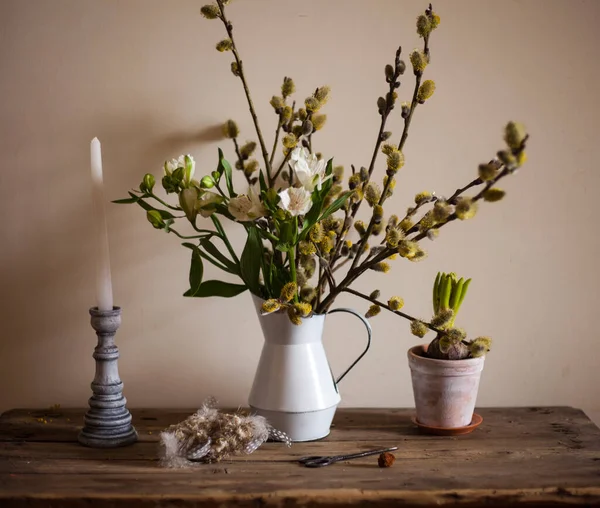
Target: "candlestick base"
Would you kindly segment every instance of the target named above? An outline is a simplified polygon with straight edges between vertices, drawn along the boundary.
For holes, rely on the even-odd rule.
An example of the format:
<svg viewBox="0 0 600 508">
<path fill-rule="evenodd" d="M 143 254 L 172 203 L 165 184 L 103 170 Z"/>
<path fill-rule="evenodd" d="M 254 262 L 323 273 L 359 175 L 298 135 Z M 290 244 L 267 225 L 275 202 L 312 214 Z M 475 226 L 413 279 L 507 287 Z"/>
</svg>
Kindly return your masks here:
<svg viewBox="0 0 600 508">
<path fill-rule="evenodd" d="M 126 400 L 122 393 L 123 385 L 119 377 L 117 361 L 119 357 L 119 351 L 114 342 L 114 336 L 121 322 L 121 310 L 118 306 L 109 311 L 100 311 L 95 306 L 89 310 L 91 317 L 91 324 L 98 336 L 98 344 L 95 349 L 93 356 L 96 362 L 96 375 L 91 385 L 93 394 L 89 401 L 90 408 L 84 418 L 84 427 L 78 437 L 78 441 L 85 446 L 103 448 L 109 448 L 129 445 L 137 441 L 137 433 L 131 423 L 132 418 L 126 407 Z"/>
</svg>

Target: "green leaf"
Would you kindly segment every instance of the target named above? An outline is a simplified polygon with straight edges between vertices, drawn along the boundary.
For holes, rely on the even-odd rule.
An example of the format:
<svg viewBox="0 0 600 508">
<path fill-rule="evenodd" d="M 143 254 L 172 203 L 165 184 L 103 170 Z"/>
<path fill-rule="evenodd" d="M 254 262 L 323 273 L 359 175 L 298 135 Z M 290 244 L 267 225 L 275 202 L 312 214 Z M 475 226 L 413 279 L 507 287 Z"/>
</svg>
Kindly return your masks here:
<svg viewBox="0 0 600 508">
<path fill-rule="evenodd" d="M 196 296 L 201 287 L 203 274 L 203 263 L 198 246 L 187 242 L 183 244 L 184 246 L 191 249 L 192 253 L 189 277 L 190 289 L 183 296 Z"/>
<path fill-rule="evenodd" d="M 462 287 L 461 294 L 458 300 L 457 305 L 455 310 L 455 314 L 457 313 L 461 306 L 466 296 L 469 285 L 470 285 L 471 280 L 469 277 L 464 283 Z"/>
<path fill-rule="evenodd" d="M 323 220 L 325 219 L 340 209 L 351 195 L 353 194 L 353 190 L 345 193 L 340 196 L 324 211 L 319 220 Z"/>
<path fill-rule="evenodd" d="M 456 314 L 458 307 L 458 303 L 460 300 L 464 284 L 464 278 L 461 277 L 456 285 L 453 290 L 450 302 L 450 306 Z"/>
<path fill-rule="evenodd" d="M 439 305 L 440 301 L 439 292 L 439 286 L 441 278 L 441 272 L 438 272 L 436 278 L 434 282 L 433 291 L 433 303 L 434 315 L 437 315 L 439 311 Z"/>
<path fill-rule="evenodd" d="M 184 296 L 203 297 L 211 297 L 215 296 L 229 298 L 239 295 L 248 289 L 247 286 L 243 285 L 229 283 L 216 280 L 209 280 L 202 283 L 195 294 L 190 294 L 191 290 L 185 293 Z"/>
<path fill-rule="evenodd" d="M 210 254 L 228 268 L 229 273 L 239 275 L 239 268 L 237 264 L 233 262 L 223 254 L 220 251 L 211 241 L 210 239 L 207 238 L 200 240 L 200 245 Z"/>
<path fill-rule="evenodd" d="M 163 220 L 169 219 L 173 219 L 176 217 L 168 211 L 164 210 L 157 209 L 139 197 L 134 194 L 130 192 L 129 193 L 131 197 L 136 200 L 135 202 L 141 206 L 144 210 L 149 211 L 157 211 L 160 215 Z"/>
<path fill-rule="evenodd" d="M 135 197 L 122 199 L 112 201 L 112 203 L 119 204 L 128 204 L 135 203 L 137 202 L 139 198 L 136 196 Z"/>
<path fill-rule="evenodd" d="M 240 261 L 240 267 L 241 277 L 251 292 L 258 295 L 260 294 L 260 286 L 259 279 L 261 266 L 263 255 L 263 245 L 258 231 L 256 226 L 252 225 L 247 228 L 248 236 Z"/>
<path fill-rule="evenodd" d="M 265 180 L 264 174 L 262 170 L 259 170 L 259 182 L 261 194 L 264 190 L 265 193 L 268 189 L 268 188 L 267 184 Z"/>
<path fill-rule="evenodd" d="M 219 147 L 218 151 L 219 157 L 219 162 L 218 169 L 219 173 L 224 174 L 226 179 L 226 183 L 229 194 L 232 198 L 233 197 L 237 196 L 233 189 L 232 174 L 232 168 L 228 161 L 224 157 L 222 150 Z"/>
</svg>

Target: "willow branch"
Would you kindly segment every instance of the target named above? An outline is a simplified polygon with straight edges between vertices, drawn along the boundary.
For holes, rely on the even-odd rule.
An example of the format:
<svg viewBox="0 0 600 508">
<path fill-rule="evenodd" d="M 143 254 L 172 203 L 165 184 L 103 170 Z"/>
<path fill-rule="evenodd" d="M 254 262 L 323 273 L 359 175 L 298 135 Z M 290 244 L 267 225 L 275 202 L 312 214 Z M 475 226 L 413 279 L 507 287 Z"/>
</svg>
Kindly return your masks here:
<svg viewBox="0 0 600 508">
<path fill-rule="evenodd" d="M 223 0 L 217 0 L 221 13 L 220 18 L 223 22 L 232 45 L 232 50 L 238 69 L 239 76 L 242 82 L 249 108 L 261 148 L 262 153 L 268 178 L 271 180 L 271 165 L 269 159 L 269 155 L 267 151 L 264 139 L 259 124 L 257 116 L 246 79 L 242 63 L 233 35 L 233 24 L 226 18 Z"/>
</svg>

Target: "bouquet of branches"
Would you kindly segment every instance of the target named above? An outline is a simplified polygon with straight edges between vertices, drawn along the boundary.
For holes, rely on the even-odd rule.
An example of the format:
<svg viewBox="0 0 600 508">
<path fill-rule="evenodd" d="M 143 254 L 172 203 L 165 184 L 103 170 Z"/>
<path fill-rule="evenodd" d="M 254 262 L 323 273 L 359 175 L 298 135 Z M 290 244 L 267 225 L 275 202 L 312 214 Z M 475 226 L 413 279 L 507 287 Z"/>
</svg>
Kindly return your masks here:
<svg viewBox="0 0 600 508">
<path fill-rule="evenodd" d="M 118 203 L 136 203 L 146 210 L 148 221 L 156 228 L 186 240 L 183 245 L 191 250 L 190 287 L 184 295 L 192 297 L 232 297 L 247 290 L 264 300 L 263 313 L 286 312 L 293 323 L 300 325 L 303 318 L 327 312 L 338 295 L 346 291 L 372 302 L 366 317 L 376 316 L 383 307 L 410 320 L 413 333 L 421 337 L 429 329 L 442 333 L 439 316 L 434 316 L 433 324 L 419 320 L 401 311 L 403 299 L 394 295 L 385 303 L 378 300 L 378 292 L 367 295 L 350 288 L 354 281 L 369 271 L 388 272 L 392 261 L 398 257 L 416 263 L 427 256 L 422 241 L 435 239 L 442 228 L 455 221 L 473 218 L 481 201 L 496 202 L 506 193 L 496 186 L 500 179 L 516 172 L 525 160 L 525 144 L 528 137 L 522 125 L 512 122 L 506 124 L 504 136 L 505 146 L 488 162 L 478 165 L 477 177 L 445 198 L 426 191 L 418 194 L 405 213 L 385 215 L 384 205 L 393 193 L 398 175 L 405 165 L 403 151 L 414 114 L 430 100 L 435 90 L 435 81 L 423 79 L 431 59 L 430 38 L 441 22 L 431 5 L 416 19 L 416 30 L 423 47 L 410 52 L 407 64 L 399 47 L 392 62 L 384 67 L 385 93 L 375 101 L 380 123 L 370 161 L 363 167 L 351 166 L 350 174 L 314 149 L 314 137 L 326 124 L 323 109 L 331 95 L 329 86 L 320 86 L 302 102 L 294 100 L 295 84 L 290 77 L 284 77 L 280 93 L 269 101 L 278 121 L 270 153 L 254 107 L 239 49 L 234 38 L 234 27 L 226 12 L 229 1 L 218 0 L 200 10 L 205 18 L 222 22 L 227 36 L 215 45 L 217 50 L 232 55 L 231 72 L 242 83 L 258 141 L 240 143 L 237 124 L 231 119 L 223 125 L 224 136 L 233 142 L 235 161 L 232 166 L 219 148 L 216 170 L 206 175 L 195 175 L 195 160 L 188 154 L 164 163 L 162 186 L 166 194 L 178 196 L 177 204 L 169 203 L 155 193 L 155 177 L 146 173 L 139 187 Z M 238 223 L 246 230 L 247 239 L 241 253 L 236 252 L 229 241 L 222 219 Z M 240 278 L 239 283 L 203 279 L 204 261 Z M 385 125 L 394 110 L 398 110 L 405 123 L 396 143 Z M 407 101 L 400 103 L 401 77 L 408 68 L 414 76 L 414 85 Z M 174 226 L 187 220 L 195 234 L 184 235 Z M 244 192 L 237 191 L 233 180 L 236 173 L 244 174 Z M 369 207 L 370 218 L 365 221 L 356 219 L 359 209 Z M 385 158 L 382 176 L 375 176 L 380 154 Z M 206 228 L 201 218 L 208 218 L 214 227 Z M 466 194 L 469 189 L 477 189 L 473 195 Z"/>
</svg>

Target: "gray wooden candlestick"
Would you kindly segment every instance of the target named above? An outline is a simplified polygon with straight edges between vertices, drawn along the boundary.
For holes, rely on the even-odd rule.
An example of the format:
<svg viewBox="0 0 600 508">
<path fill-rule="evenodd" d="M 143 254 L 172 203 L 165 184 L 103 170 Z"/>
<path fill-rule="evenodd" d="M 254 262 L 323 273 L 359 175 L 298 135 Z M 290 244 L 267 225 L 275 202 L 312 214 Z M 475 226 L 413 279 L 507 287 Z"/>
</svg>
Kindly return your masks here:
<svg viewBox="0 0 600 508">
<path fill-rule="evenodd" d="M 90 309 L 91 323 L 98 337 L 98 342 L 93 355 L 96 362 L 95 376 L 91 386 L 93 394 L 89 401 L 90 408 L 84 418 L 84 427 L 78 437 L 80 443 L 88 447 L 109 448 L 123 446 L 134 443 L 137 439 L 137 434 L 131 423 L 132 418 L 126 407 L 126 400 L 122 393 L 123 384 L 119 377 L 117 361 L 119 357 L 119 351 L 114 342 L 114 336 L 121 323 L 121 310 L 118 306 L 109 311 L 101 311 L 94 307 Z"/>
</svg>

